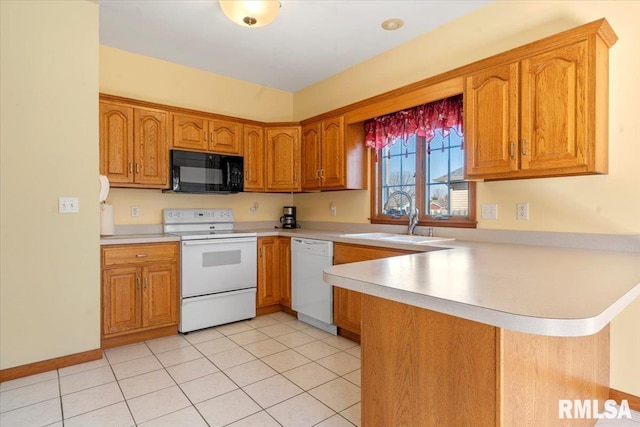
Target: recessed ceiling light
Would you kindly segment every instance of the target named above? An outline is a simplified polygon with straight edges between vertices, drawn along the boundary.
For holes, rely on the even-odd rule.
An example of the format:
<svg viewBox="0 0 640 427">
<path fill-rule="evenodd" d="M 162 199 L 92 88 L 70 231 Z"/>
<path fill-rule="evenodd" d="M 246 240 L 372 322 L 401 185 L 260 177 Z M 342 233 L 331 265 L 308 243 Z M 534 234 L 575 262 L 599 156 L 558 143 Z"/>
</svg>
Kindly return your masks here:
<svg viewBox="0 0 640 427">
<path fill-rule="evenodd" d="M 400 19 L 396 18 L 391 18 L 393 19 L 388 19 L 382 22 L 381 27 L 385 30 L 392 31 L 396 30 L 400 28 L 404 25 L 404 21 Z"/>
</svg>

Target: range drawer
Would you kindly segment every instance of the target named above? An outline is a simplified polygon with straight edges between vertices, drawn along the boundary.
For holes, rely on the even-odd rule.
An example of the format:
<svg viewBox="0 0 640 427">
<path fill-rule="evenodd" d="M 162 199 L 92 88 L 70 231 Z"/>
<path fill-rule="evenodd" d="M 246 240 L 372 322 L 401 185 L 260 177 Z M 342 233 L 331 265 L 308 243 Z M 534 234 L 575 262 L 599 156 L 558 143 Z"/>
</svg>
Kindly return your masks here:
<svg viewBox="0 0 640 427">
<path fill-rule="evenodd" d="M 107 267 L 116 265 L 131 264 L 139 264 L 153 262 L 173 262 L 177 261 L 178 247 L 177 243 L 156 243 L 154 244 L 113 245 L 102 247 L 102 266 Z"/>
</svg>

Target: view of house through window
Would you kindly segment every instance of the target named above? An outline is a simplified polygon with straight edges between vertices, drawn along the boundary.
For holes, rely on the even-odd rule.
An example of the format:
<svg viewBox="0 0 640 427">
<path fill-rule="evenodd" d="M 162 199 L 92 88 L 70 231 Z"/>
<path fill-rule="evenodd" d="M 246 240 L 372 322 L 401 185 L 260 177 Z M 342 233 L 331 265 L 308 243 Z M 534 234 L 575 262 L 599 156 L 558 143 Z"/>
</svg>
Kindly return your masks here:
<svg viewBox="0 0 640 427">
<path fill-rule="evenodd" d="M 455 112 L 460 119 L 448 121 L 452 126 L 440 125 L 434 122 L 428 131 L 406 132 L 406 127 L 399 133 L 397 122 L 384 118 L 376 118 L 381 122 L 376 123 L 375 136 L 379 138 L 381 130 L 392 129 L 387 141 L 382 137 L 383 145 L 377 146 L 375 165 L 377 178 L 372 199 L 378 205 L 374 207 L 373 222 L 380 221 L 385 222 L 396 219 L 404 222 L 412 211 L 418 208 L 420 221 L 424 223 L 431 221 L 449 221 L 448 226 L 456 226 L 455 223 L 465 222 L 466 226 L 475 221 L 470 205 L 473 200 L 474 187 L 464 180 L 464 138 L 462 134 L 462 124 L 461 97 L 454 97 L 461 110 Z M 368 138 L 372 141 L 374 133 L 373 125 L 368 125 Z M 435 116 L 441 118 L 445 115 L 441 112 Z M 398 117 L 406 122 L 411 118 Z M 429 107 L 440 102 L 424 105 Z"/>
</svg>

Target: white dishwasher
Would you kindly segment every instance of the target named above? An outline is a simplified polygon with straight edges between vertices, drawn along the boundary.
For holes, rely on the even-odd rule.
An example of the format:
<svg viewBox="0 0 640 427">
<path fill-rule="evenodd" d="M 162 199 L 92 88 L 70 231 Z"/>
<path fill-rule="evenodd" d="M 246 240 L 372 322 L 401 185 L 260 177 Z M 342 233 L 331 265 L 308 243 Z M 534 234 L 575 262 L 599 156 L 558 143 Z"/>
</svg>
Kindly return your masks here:
<svg viewBox="0 0 640 427">
<path fill-rule="evenodd" d="M 291 238 L 292 284 L 292 307 L 298 314 L 298 319 L 333 334 L 337 334 L 337 328 L 333 323 L 333 287 L 323 281 L 323 269 L 332 265 L 333 261 L 333 242 L 329 241 L 299 238 Z"/>
</svg>

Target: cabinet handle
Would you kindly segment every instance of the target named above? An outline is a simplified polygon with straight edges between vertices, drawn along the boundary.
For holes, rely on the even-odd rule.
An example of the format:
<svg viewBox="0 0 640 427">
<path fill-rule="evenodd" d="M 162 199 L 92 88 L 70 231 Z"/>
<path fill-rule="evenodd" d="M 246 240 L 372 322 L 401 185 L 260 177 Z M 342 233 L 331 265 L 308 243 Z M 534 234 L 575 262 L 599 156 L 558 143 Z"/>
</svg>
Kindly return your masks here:
<svg viewBox="0 0 640 427">
<path fill-rule="evenodd" d="M 136 289 L 139 290 L 140 290 L 140 278 L 138 277 L 136 277 Z"/>
<path fill-rule="evenodd" d="M 318 170 L 320 169 L 316 170 L 316 179 L 320 179 L 320 170 Z"/>
<path fill-rule="evenodd" d="M 146 276 L 144 279 L 144 289 L 147 289 L 148 282 L 148 278 Z"/>
<path fill-rule="evenodd" d="M 136 258 L 143 258 L 148 256 L 148 254 L 136 254 Z"/>
<path fill-rule="evenodd" d="M 509 149 L 510 157 L 513 158 L 515 157 L 515 144 L 513 141 L 509 143 Z"/>
<path fill-rule="evenodd" d="M 213 143 L 214 141 L 214 134 L 212 131 L 210 134 L 210 142 Z"/>
<path fill-rule="evenodd" d="M 206 132 L 203 132 L 203 138 L 206 143 L 208 140 L 208 132 L 204 131 Z"/>
<path fill-rule="evenodd" d="M 323 181 L 325 179 L 324 170 L 325 169 L 321 169 L 320 172 L 320 176 Z"/>
<path fill-rule="evenodd" d="M 259 257 L 262 258 L 262 253 L 263 251 L 261 247 L 259 250 Z"/>
<path fill-rule="evenodd" d="M 247 181 L 248 183 L 249 179 L 249 171 L 245 171 L 245 181 Z"/>
<path fill-rule="evenodd" d="M 133 164 L 131 163 L 129 163 L 128 166 L 129 173 L 133 173 Z"/>
<path fill-rule="evenodd" d="M 140 165 L 137 163 L 136 162 L 135 168 L 136 174 L 139 174 L 140 172 Z"/>
<path fill-rule="evenodd" d="M 294 182 L 297 182 L 297 172 L 294 172 Z"/>
<path fill-rule="evenodd" d="M 528 155 L 527 149 L 526 147 L 527 143 L 527 139 L 523 139 L 521 142 L 521 150 L 523 155 Z"/>
</svg>

